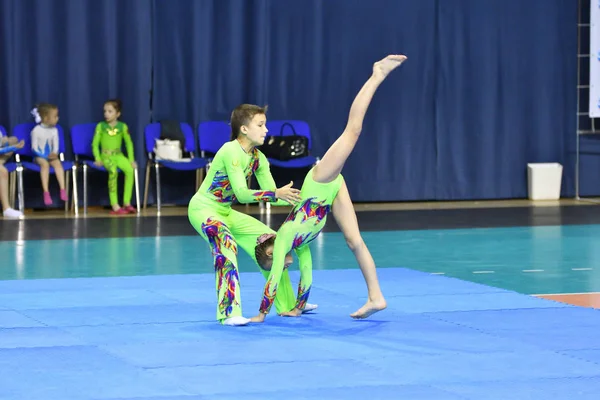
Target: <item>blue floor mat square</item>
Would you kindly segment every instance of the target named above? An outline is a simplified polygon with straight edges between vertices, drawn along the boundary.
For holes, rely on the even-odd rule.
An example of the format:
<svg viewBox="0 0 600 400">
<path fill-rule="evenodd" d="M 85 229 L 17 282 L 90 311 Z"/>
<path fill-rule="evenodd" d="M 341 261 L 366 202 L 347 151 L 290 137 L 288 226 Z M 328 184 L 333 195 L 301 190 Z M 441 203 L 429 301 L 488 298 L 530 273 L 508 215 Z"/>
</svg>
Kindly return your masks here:
<svg viewBox="0 0 600 400">
<path fill-rule="evenodd" d="M 0 328 L 16 328 L 37 327 L 41 327 L 46 326 L 41 322 L 36 320 L 16 311 L 8 310 L 0 310 Z"/>
<path fill-rule="evenodd" d="M 575 358 L 595 363 L 600 365 L 600 344 L 597 340 L 594 348 L 591 349 L 577 350 L 561 351 L 562 354 L 565 354 Z"/>
<path fill-rule="evenodd" d="M 101 348 L 137 367 L 152 368 L 223 365 L 265 363 L 290 363 L 329 360 L 359 359 L 373 354 L 373 348 L 367 345 L 362 345 L 355 343 L 351 345 L 343 341 L 330 339 L 308 338 L 300 338 L 296 336 L 268 337 L 259 335 L 252 337 L 248 336 L 239 349 L 235 346 L 236 340 L 225 341 L 221 336 L 194 342 L 145 343 L 125 345 L 103 345 Z M 243 330 L 258 329 L 254 327 L 237 328 Z"/>
<path fill-rule="evenodd" d="M 201 341 L 213 338 L 217 332 L 211 331 L 205 326 L 209 323 L 187 322 L 189 323 L 158 323 L 136 324 L 127 324 L 96 326 L 64 327 L 63 330 L 73 336 L 79 338 L 89 344 L 98 345 L 112 345 L 135 344 L 145 343 L 148 344 L 174 342 L 194 342 Z M 212 321 L 210 325 L 215 325 Z"/>
<path fill-rule="evenodd" d="M 120 368 L 129 368 L 130 366 L 125 362 L 94 346 L 57 346 L 53 347 L 27 347 L 4 349 L 0 349 L 0 371 L 13 370 L 33 371 L 56 370 L 69 370 L 73 371 L 82 370 L 105 369 L 116 370 Z"/>
<path fill-rule="evenodd" d="M 600 310 L 571 306 L 565 307 L 560 307 L 503 310 L 487 310 L 463 312 L 440 312 L 430 315 L 431 318 L 450 322 L 477 329 L 489 331 L 518 331 L 526 329 L 551 330 L 568 325 L 573 325 L 589 327 L 594 327 L 600 330 Z"/>
<path fill-rule="evenodd" d="M 404 383 L 433 385 L 445 383 L 460 383 L 498 381 L 511 382 L 517 380 L 559 378 L 600 377 L 600 365 L 549 351 L 540 350 L 523 353 L 501 353 L 497 352 L 476 354 L 461 353 L 437 356 L 429 356 L 415 355 L 411 357 L 396 357 L 392 354 L 363 360 L 374 368 L 388 371 L 393 370 L 398 376 L 398 382 Z"/>
<path fill-rule="evenodd" d="M 461 396 L 463 398 L 477 400 L 526 400 L 559 399 L 597 400 L 600 392 L 600 378 L 560 378 L 558 379 L 549 379 L 519 380 L 508 382 L 488 382 L 461 384 L 445 385 L 438 385 L 439 388 Z"/>
<path fill-rule="evenodd" d="M 534 308 L 547 308 L 568 307 L 570 306 L 511 292 L 505 292 L 501 293 L 484 293 L 428 296 L 400 296 L 387 299 L 389 307 L 408 313 L 426 313 L 456 311 L 488 310 Z"/>
<path fill-rule="evenodd" d="M 292 390 L 282 390 L 268 393 L 269 397 L 288 400 L 305 400 L 316 399 L 339 400 L 359 400 L 368 399 L 375 400 L 384 399 L 388 400 L 397 399 L 424 400 L 464 400 L 464 397 L 446 391 L 441 389 L 428 386 L 416 385 L 367 385 L 365 386 L 357 385 L 341 387 L 312 389 L 309 384 L 307 388 Z M 241 396 L 245 400 L 265 400 L 265 392 L 262 393 L 245 393 L 242 395 L 219 395 L 219 400 L 239 400 Z"/>
<path fill-rule="evenodd" d="M 44 292 L 33 295 L 26 293 L 0 294 L 0 305 L 15 310 L 37 309 L 60 308 L 82 307 L 132 305 L 155 305 L 172 304 L 178 302 L 169 298 L 147 290 L 137 289 L 112 289 L 102 290 L 98 289 L 94 290 L 72 290 L 66 291 Z"/>
<path fill-rule="evenodd" d="M 180 368 L 163 368 L 153 371 L 161 378 L 175 381 L 185 390 L 192 393 L 205 395 L 210 398 L 219 398 L 223 395 L 232 395 L 242 396 L 247 393 L 262 393 L 265 398 L 271 398 L 280 391 L 302 393 L 309 388 L 316 392 L 326 393 L 337 388 L 363 386 L 370 386 L 389 385 L 396 376 L 381 370 L 372 368 L 358 360 L 324 360 L 326 361 L 269 362 L 249 364 L 240 364 L 188 367 Z M 275 379 L 277 376 L 286 378 Z"/>
<path fill-rule="evenodd" d="M 87 307 L 52 309 L 23 310 L 21 313 L 48 326 L 86 326 L 140 323 L 198 322 L 203 321 L 215 321 L 215 310 L 211 307 L 210 311 L 206 306 L 201 307 L 196 304 L 172 304 L 168 305 L 103 307 Z"/>
<path fill-rule="evenodd" d="M 92 370 L 84 367 L 78 370 L 64 370 L 50 368 L 46 370 L 35 370 L 31 371 L 17 370 L 4 371 L 0 379 L 0 399 L 19 399 L 36 400 L 49 399 L 72 400 L 95 399 L 99 400 L 120 398 L 133 399 L 137 397 L 155 397 L 159 399 L 164 396 L 190 395 L 190 393 L 182 389 L 176 384 L 155 374 L 151 371 L 146 371 L 135 369 L 110 369 Z"/>
<path fill-rule="evenodd" d="M 0 348 L 15 348 L 38 347 L 70 346 L 84 345 L 88 343 L 78 337 L 58 328 L 46 327 L 34 327 L 30 328 L 22 328 L 0 329 Z"/>
</svg>

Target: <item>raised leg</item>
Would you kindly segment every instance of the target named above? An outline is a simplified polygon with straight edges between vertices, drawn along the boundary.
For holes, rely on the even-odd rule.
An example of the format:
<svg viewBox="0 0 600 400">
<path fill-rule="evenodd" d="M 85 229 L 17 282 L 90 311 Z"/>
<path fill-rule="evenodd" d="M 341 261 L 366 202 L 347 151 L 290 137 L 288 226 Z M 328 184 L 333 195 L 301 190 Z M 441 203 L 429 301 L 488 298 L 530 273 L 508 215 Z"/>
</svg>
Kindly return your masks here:
<svg viewBox="0 0 600 400">
<path fill-rule="evenodd" d="M 372 75 L 363 86 L 355 98 L 351 106 L 346 127 L 342 134 L 331 146 L 323 157 L 313 169 L 313 179 L 317 182 L 325 183 L 333 181 L 340 173 L 347 159 L 352 152 L 360 136 L 365 115 L 375 93 L 380 84 L 384 81 L 388 74 L 399 66 L 406 60 L 406 56 L 400 55 L 391 55 L 374 64 Z"/>
</svg>

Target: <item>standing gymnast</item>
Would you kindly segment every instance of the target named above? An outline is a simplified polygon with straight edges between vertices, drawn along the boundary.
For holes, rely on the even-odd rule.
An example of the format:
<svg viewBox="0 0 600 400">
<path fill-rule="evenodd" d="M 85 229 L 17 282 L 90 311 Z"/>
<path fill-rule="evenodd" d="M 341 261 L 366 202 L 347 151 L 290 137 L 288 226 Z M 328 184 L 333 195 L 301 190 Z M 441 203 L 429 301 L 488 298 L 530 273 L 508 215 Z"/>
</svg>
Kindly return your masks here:
<svg viewBox="0 0 600 400">
<path fill-rule="evenodd" d="M 325 225 L 327 214 L 332 213 L 346 240 L 348 246 L 356 257 L 368 288 L 368 300 L 360 309 L 350 315 L 354 318 L 362 319 L 386 308 L 386 302 L 380 288 L 374 261 L 361 236 L 355 212 L 345 183 L 341 173 L 344 164 L 354 148 L 360 136 L 364 117 L 375 92 L 391 71 L 400 66 L 408 58 L 403 55 L 391 55 L 374 64 L 372 74 L 355 98 L 350 109 L 347 125 L 343 133 L 328 150 L 321 161 L 307 173 L 301 191 L 301 202 L 295 206 L 275 235 L 267 234 L 259 237 L 255 251 L 256 260 L 263 269 L 270 271 L 259 310 L 259 314 L 251 319 L 252 322 L 263 322 L 270 310 L 277 292 L 282 274 L 293 261 L 290 251 L 295 250 L 299 260 L 300 278 L 296 306 L 292 311 L 281 314 L 288 316 L 300 316 L 308 299 L 312 282 L 312 260 L 308 244 L 317 237 Z"/>
<path fill-rule="evenodd" d="M 214 260 L 218 301 L 217 308 L 217 318 L 222 324 L 235 326 L 248 324 L 251 320 L 242 316 L 237 257 L 238 245 L 242 248 L 253 258 L 258 237 L 266 232 L 273 232 L 263 223 L 252 217 L 232 209 L 233 202 L 237 200 L 241 203 L 272 202 L 276 204 L 296 204 L 300 199 L 299 190 L 292 188 L 292 183 L 277 189 L 266 158 L 256 147 L 263 144 L 267 133 L 266 122 L 267 108 L 249 104 L 242 104 L 232 112 L 230 124 L 232 132 L 231 141 L 224 144 L 215 155 L 208 173 L 201 186 L 189 203 L 188 216 L 191 224 L 196 230 L 210 245 Z M 282 291 L 277 295 L 276 307 L 280 314 L 294 309 L 296 299 L 289 275 L 285 273 L 281 282 Z M 258 191 L 249 189 L 246 180 L 254 173 L 262 190 Z M 269 274 L 265 271 L 261 271 L 266 279 Z M 312 309 L 317 307 L 311 304 Z"/>
</svg>

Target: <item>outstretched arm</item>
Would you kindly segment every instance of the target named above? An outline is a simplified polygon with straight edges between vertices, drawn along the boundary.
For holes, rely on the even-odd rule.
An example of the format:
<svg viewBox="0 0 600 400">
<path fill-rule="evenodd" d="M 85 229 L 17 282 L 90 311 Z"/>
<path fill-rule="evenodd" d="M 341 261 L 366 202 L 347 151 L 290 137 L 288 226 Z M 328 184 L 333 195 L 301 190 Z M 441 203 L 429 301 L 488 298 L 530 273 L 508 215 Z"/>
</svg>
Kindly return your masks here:
<svg viewBox="0 0 600 400">
<path fill-rule="evenodd" d="M 259 152 L 259 166 L 255 173 L 259 186 L 263 190 L 276 191 L 276 184 L 271 173 L 270 169 L 270 165 L 267 159 L 262 152 Z M 272 205 L 277 206 L 288 206 L 293 204 L 280 198 L 277 198 L 276 202 L 272 202 Z M 299 192 L 297 189 L 293 189 L 294 191 Z"/>
<path fill-rule="evenodd" d="M 254 203 L 262 201 L 271 202 L 276 202 L 276 194 L 275 190 L 264 190 L 260 191 L 252 190 L 248 188 L 243 166 L 240 160 L 233 152 L 228 151 L 223 154 L 224 166 L 233 191 L 236 197 L 240 203 Z"/>
<path fill-rule="evenodd" d="M 248 188 L 244 167 L 234 151 L 222 149 L 224 151 L 222 156 L 225 169 L 230 181 L 232 189 L 239 202 L 243 203 L 270 202 L 274 202 L 278 199 L 282 199 L 296 202 L 300 200 L 299 190 L 291 188 L 291 183 L 281 188 L 276 189 L 273 181 L 273 187 L 266 190 L 252 190 Z"/>
<path fill-rule="evenodd" d="M 274 301 L 279 283 L 285 267 L 285 258 L 291 247 L 291 240 L 285 237 L 286 235 L 282 233 L 278 233 L 274 243 L 272 264 L 268 279 L 264 287 L 263 296 L 259 310 L 259 314 L 255 317 L 251 318 L 252 322 L 263 322 L 267 314 L 269 313 Z"/>
</svg>

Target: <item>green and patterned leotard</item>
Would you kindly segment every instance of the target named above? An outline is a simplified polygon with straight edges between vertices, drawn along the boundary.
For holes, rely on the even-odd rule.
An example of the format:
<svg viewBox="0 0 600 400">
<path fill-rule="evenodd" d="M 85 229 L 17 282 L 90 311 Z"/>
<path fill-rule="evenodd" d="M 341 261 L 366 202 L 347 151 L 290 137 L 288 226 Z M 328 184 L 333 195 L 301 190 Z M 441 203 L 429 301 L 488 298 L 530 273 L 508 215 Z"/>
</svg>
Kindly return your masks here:
<svg viewBox="0 0 600 400">
<path fill-rule="evenodd" d="M 119 121 L 113 127 L 104 121 L 97 124 L 92 144 L 92 149 L 94 157 L 96 161 L 102 161 L 103 165 L 108 173 L 109 198 L 111 206 L 118 204 L 117 194 L 118 170 L 121 170 L 125 176 L 125 180 L 123 198 L 123 205 L 130 205 L 134 181 L 134 172 L 132 164 L 134 160 L 133 144 L 126 124 Z M 127 157 L 125 157 L 122 151 L 122 146 L 124 140 L 127 153 Z"/>
<path fill-rule="evenodd" d="M 304 309 L 308 299 L 312 282 L 312 260 L 309 245 L 319 234 L 325 225 L 327 216 L 331 210 L 332 205 L 343 182 L 343 178 L 340 173 L 332 182 L 320 183 L 313 180 L 313 170 L 311 169 L 307 175 L 301 190 L 302 201 L 293 209 L 277 232 L 273 252 L 273 264 L 264 291 L 259 312 L 268 314 L 275 298 L 283 271 L 286 256 L 292 249 L 296 252 L 299 261 L 300 279 L 296 304 L 297 309 Z"/>
<path fill-rule="evenodd" d="M 270 172 L 269 164 L 264 154 L 256 149 L 246 153 L 236 139 L 223 145 L 214 157 L 207 175 L 198 191 L 189 202 L 188 215 L 190 222 L 203 239 L 209 243 L 214 260 L 218 301 L 217 308 L 217 321 L 242 315 L 237 256 L 239 246 L 255 261 L 255 248 L 258 237 L 266 233 L 274 233 L 274 231 L 258 220 L 250 216 L 232 209 L 232 205 L 236 200 L 242 203 L 254 203 L 265 201 L 278 205 L 287 203 L 275 198 L 276 184 Z M 287 270 L 281 280 L 280 291 L 275 300 L 276 307 L 279 312 L 286 312 L 292 310 L 295 304 L 295 295 Z M 253 173 L 256 177 L 261 190 L 250 190 L 247 185 L 247 180 Z M 268 272 L 261 270 L 266 279 Z"/>
</svg>

